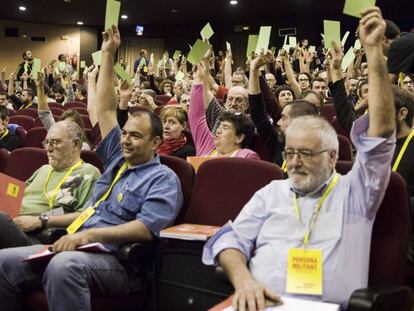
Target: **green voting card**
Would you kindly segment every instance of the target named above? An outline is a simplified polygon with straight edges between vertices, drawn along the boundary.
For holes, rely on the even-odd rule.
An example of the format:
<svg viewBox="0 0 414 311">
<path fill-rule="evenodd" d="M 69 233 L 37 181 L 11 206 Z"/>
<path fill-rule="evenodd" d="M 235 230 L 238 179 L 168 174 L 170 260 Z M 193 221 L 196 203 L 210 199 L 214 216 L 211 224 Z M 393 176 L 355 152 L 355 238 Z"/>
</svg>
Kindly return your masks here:
<svg viewBox="0 0 414 311">
<path fill-rule="evenodd" d="M 187 59 L 190 63 L 194 65 L 200 62 L 203 58 L 207 51 L 209 50 L 210 46 L 210 45 L 202 40 L 198 39 L 193 46 L 189 54 Z"/>
<path fill-rule="evenodd" d="M 248 38 L 248 42 L 246 54 L 247 57 L 250 57 L 252 53 L 253 52 L 255 51 L 258 41 L 258 35 L 249 35 Z"/>
<path fill-rule="evenodd" d="M 80 68 L 85 68 L 86 66 L 86 62 L 85 61 L 81 61 L 80 64 Z"/>
<path fill-rule="evenodd" d="M 362 11 L 368 7 L 373 6 L 375 6 L 376 0 L 346 0 L 344 6 L 343 13 L 349 15 L 359 18 L 361 18 L 361 11 Z"/>
<path fill-rule="evenodd" d="M 343 37 L 341 41 L 341 46 L 345 46 L 345 44 L 350 33 L 348 30 Z"/>
<path fill-rule="evenodd" d="M 97 51 L 93 53 L 92 54 L 93 61 L 96 66 L 99 66 L 101 63 L 102 53 L 100 49 L 99 51 Z"/>
<path fill-rule="evenodd" d="M 260 29 L 258 40 L 255 51 L 258 55 L 260 53 L 262 49 L 265 51 L 267 51 L 270 39 L 271 29 L 273 27 L 269 26 L 261 26 Z"/>
<path fill-rule="evenodd" d="M 121 3 L 119 1 L 111 0 L 107 0 L 106 7 L 105 26 L 105 30 L 109 28 L 113 25 L 114 25 L 118 26 L 118 22 L 119 18 L 120 10 Z"/>
<path fill-rule="evenodd" d="M 310 46 L 309 47 L 308 51 L 311 52 L 315 52 L 316 51 L 316 47 L 312 45 Z"/>
<path fill-rule="evenodd" d="M 176 49 L 173 55 L 173 59 L 176 60 L 179 58 L 182 52 L 183 51 L 177 50 Z"/>
<path fill-rule="evenodd" d="M 38 74 L 40 71 L 41 63 L 41 59 L 35 58 L 34 57 L 33 64 L 33 68 L 32 77 L 33 79 L 37 79 L 38 75 Z"/>
<path fill-rule="evenodd" d="M 346 70 L 350 64 L 351 64 L 355 57 L 355 55 L 352 48 L 349 48 L 342 61 L 341 67 L 343 71 L 347 71 Z"/>
<path fill-rule="evenodd" d="M 66 63 L 64 62 L 59 62 L 58 69 L 59 67 L 59 71 L 63 72 L 64 71 L 66 67 Z"/>
<path fill-rule="evenodd" d="M 201 31 L 200 33 L 203 40 L 205 39 L 209 40 L 212 35 L 213 37 L 214 32 L 210 24 L 211 23 L 207 23 Z"/>
<path fill-rule="evenodd" d="M 231 45 L 227 40 L 226 42 L 226 49 L 227 51 L 231 51 Z"/>
<path fill-rule="evenodd" d="M 340 30 L 340 22 L 338 21 L 325 20 L 323 21 L 324 25 L 324 47 L 328 50 L 331 46 L 331 42 L 333 41 L 337 43 L 338 45 L 341 41 Z"/>
<path fill-rule="evenodd" d="M 289 37 L 289 46 L 294 48 L 295 46 L 296 48 L 297 42 L 297 41 L 296 37 Z"/>
<path fill-rule="evenodd" d="M 113 68 L 115 72 L 122 80 L 126 81 L 130 84 L 132 84 L 132 80 L 130 76 L 122 67 L 118 62 Z"/>
</svg>

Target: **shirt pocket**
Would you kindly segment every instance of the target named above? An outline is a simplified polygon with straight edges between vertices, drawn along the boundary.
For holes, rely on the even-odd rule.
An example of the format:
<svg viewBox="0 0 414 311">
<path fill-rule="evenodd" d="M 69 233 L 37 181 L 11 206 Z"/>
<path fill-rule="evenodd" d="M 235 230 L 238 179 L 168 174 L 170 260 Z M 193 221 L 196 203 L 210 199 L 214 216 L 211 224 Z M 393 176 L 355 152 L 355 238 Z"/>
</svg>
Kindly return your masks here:
<svg viewBox="0 0 414 311">
<path fill-rule="evenodd" d="M 137 191 L 133 191 L 125 189 L 123 189 L 117 193 L 116 212 L 122 219 L 128 221 L 136 219 L 136 215 L 141 211 L 142 202 L 142 198 Z"/>
</svg>

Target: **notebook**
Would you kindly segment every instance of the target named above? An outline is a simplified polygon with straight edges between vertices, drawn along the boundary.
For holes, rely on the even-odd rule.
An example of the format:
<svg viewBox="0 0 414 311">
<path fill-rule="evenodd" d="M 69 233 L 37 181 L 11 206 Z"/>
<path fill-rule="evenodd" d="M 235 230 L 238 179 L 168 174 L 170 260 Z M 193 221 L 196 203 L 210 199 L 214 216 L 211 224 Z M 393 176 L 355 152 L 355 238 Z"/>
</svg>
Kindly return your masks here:
<svg viewBox="0 0 414 311">
<path fill-rule="evenodd" d="M 17 217 L 19 213 L 24 193 L 25 188 L 25 184 L 24 182 L 4 174 L 0 172 L 0 211 L 1 211 L 7 214 L 12 218 Z"/>
</svg>

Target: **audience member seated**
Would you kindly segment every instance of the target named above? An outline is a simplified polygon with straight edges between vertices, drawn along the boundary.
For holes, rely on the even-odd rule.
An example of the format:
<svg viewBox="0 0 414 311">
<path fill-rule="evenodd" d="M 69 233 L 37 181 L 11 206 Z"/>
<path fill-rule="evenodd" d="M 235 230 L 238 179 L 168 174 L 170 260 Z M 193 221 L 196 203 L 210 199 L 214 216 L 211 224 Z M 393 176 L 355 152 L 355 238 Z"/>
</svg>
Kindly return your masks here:
<svg viewBox="0 0 414 311">
<path fill-rule="evenodd" d="M 187 113 L 185 109 L 179 106 L 165 106 L 162 110 L 160 115 L 163 126 L 163 141 L 157 149 L 157 153 L 160 155 L 169 155 L 179 157 L 185 159 L 189 156 L 195 156 L 196 152 L 194 147 L 188 142 L 186 137 L 184 133 L 188 126 L 188 117 Z"/>
<path fill-rule="evenodd" d="M 191 93 L 189 117 L 190 128 L 192 133 L 196 149 L 196 155 L 199 156 L 236 157 L 259 159 L 258 155 L 253 151 L 246 148 L 250 145 L 254 130 L 254 126 L 251 120 L 245 115 L 237 111 L 233 112 L 227 111 L 222 113 L 220 117 L 220 123 L 215 135 L 211 133 L 207 125 L 204 106 L 204 98 L 207 98 L 206 84 L 208 84 L 209 74 L 208 64 L 199 63 L 192 88 Z"/>
<path fill-rule="evenodd" d="M 5 106 L 0 105 L 0 148 L 3 148 L 9 150 L 7 151 L 11 151 L 19 147 L 19 139 L 18 137 L 13 131 L 9 130 L 8 125 L 9 125 L 8 110 Z"/>
<path fill-rule="evenodd" d="M 74 122 L 68 121 L 61 121 L 54 124 L 50 129 L 44 142 L 44 147 L 46 148 L 50 164 L 40 167 L 27 181 L 19 216 L 12 220 L 6 215 L 0 212 L 0 248 L 24 246 L 33 244 L 29 236 L 35 236 L 41 228 L 45 228 L 49 216 L 75 212 L 80 210 L 88 200 L 92 193 L 93 186 L 100 174 L 98 169 L 80 159 L 80 152 L 82 132 L 78 125 Z"/>
<path fill-rule="evenodd" d="M 91 198 L 84 206 L 85 210 L 81 215 L 74 213 L 62 216 L 49 216 L 48 226 L 66 226 L 69 233 L 53 244 L 52 251 L 56 254 L 43 269 L 21 260 L 43 249 L 44 245 L 5 249 L 0 251 L 0 310 L 15 310 L 20 303 L 20 293 L 26 283 L 42 283 L 50 310 L 66 310 L 81 309 L 86 311 L 91 309 L 91 295 L 124 295 L 143 285 L 138 283 L 133 270 L 124 267 L 112 253 L 94 253 L 74 251 L 77 246 L 93 242 L 101 242 L 114 253 L 121 244 L 135 241 L 146 242 L 153 241 L 164 227 L 172 224 L 181 207 L 182 201 L 182 194 L 178 178 L 173 171 L 160 163 L 160 158 L 153 154 L 161 142 L 162 132 L 162 124 L 158 117 L 150 113 L 137 113 L 128 120 L 121 132 L 117 122 L 114 83 L 113 59 L 120 44 L 120 36 L 117 28 L 113 26 L 103 34 L 101 67 L 97 87 L 97 105 L 96 110 L 102 137 L 102 141 L 97 151 L 105 163 L 106 171 L 97 182 Z M 80 140 L 78 140 L 78 151 L 80 148 Z"/>
<path fill-rule="evenodd" d="M 317 115 L 317 109 L 309 102 L 305 100 L 294 100 L 287 103 L 282 110 L 281 117 L 277 122 L 279 129 L 276 129 L 271 123 L 267 115 L 266 116 L 259 80 L 260 73 L 259 70 L 262 66 L 273 61 L 273 55 L 269 52 L 265 54 L 261 54 L 252 61 L 250 68 L 249 91 L 249 102 L 251 114 L 251 117 L 256 127 L 258 133 L 264 142 L 272 157 L 275 163 L 282 167 L 282 168 L 286 173 L 286 165 L 282 158 L 282 152 L 284 144 L 284 132 L 286 128 L 290 123 L 293 118 L 306 115 Z"/>
<path fill-rule="evenodd" d="M 10 100 L 13 104 L 15 110 L 31 108 L 36 108 L 36 104 L 33 102 L 35 95 L 34 91 L 32 89 L 28 88 L 23 88 L 23 90 L 20 97 L 16 96 L 15 92 L 14 83 L 14 74 L 13 72 L 10 76 L 8 90 L 8 94 L 10 98 Z"/>
<path fill-rule="evenodd" d="M 233 223 L 229 223 L 207 242 L 203 255 L 204 264 L 218 263 L 223 267 L 235 289 L 233 304 L 236 309 L 264 310 L 264 297 L 277 301 L 279 294 L 298 296 L 303 299 L 320 300 L 337 303 L 344 309 L 351 294 L 356 289 L 366 287 L 368 282 L 369 258 L 372 227 L 390 178 L 390 166 L 395 146 L 395 124 L 393 99 L 381 45 L 384 33 L 385 23 L 378 8 L 371 7 L 363 12 L 359 27 L 359 37 L 365 50 L 369 68 L 369 100 L 371 104 L 369 113 L 355 122 L 351 135 L 358 152 L 354 165 L 347 175 L 341 176 L 334 171 L 338 151 L 338 140 L 334 129 L 321 117 L 307 116 L 294 119 L 287 129 L 284 154 L 287 164 L 289 180 L 275 181 L 258 191 L 247 204 Z M 313 262 L 322 273 L 309 282 L 302 277 L 310 272 L 302 265 L 298 268 L 295 262 Z"/>
</svg>

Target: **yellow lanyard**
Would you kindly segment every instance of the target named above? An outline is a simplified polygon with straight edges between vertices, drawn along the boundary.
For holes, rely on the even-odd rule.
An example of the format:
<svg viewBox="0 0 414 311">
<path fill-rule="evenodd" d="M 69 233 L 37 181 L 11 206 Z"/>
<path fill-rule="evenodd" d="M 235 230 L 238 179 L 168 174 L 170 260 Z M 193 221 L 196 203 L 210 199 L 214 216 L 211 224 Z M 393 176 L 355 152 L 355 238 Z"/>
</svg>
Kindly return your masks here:
<svg viewBox="0 0 414 311">
<path fill-rule="evenodd" d="M 411 132 L 406 139 L 395 161 L 392 168 L 392 171 L 395 172 L 397 171 L 398 167 L 403 156 L 407 148 L 409 143 L 413 137 L 414 135 L 414 131 L 411 131 Z"/>
<path fill-rule="evenodd" d="M 94 205 L 89 207 L 82 212 L 66 229 L 69 234 L 72 234 L 76 232 L 95 212 L 95 210 L 101 202 L 107 199 L 111 192 L 115 184 L 120 178 L 122 174 L 125 170 L 127 167 L 127 163 L 125 162 L 118 171 L 112 183 L 108 189 L 105 193 Z"/>
<path fill-rule="evenodd" d="M 281 167 L 282 171 L 286 173 L 287 171 L 287 169 L 286 160 L 284 160 Z"/>
<path fill-rule="evenodd" d="M 307 232 L 305 232 L 304 237 L 304 244 L 306 247 L 309 243 L 309 238 L 312 230 L 315 225 L 319 212 L 323 203 L 326 199 L 332 190 L 335 186 L 338 180 L 340 175 L 336 174 L 322 195 L 316 207 L 313 211 L 311 220 Z M 297 196 L 298 195 L 294 194 L 294 206 L 296 213 L 296 215 L 301 224 L 303 225 L 302 221 L 301 220 L 300 210 L 298 205 Z"/>
<path fill-rule="evenodd" d="M 51 196 L 49 197 L 46 189 L 53 170 L 54 169 L 50 168 L 44 185 L 44 194 L 48 201 L 49 208 L 52 209 L 54 201 L 56 197 L 58 192 L 68 177 L 72 174 L 74 170 L 80 166 L 83 162 L 82 160 L 81 160 L 71 167 L 53 191 Z"/>
<path fill-rule="evenodd" d="M 19 110 L 27 109 L 28 108 L 33 105 L 33 102 L 30 103 L 26 106 L 21 107 Z"/>
<path fill-rule="evenodd" d="M 106 200 L 110 194 L 112 190 L 113 187 L 120 178 L 122 174 L 125 170 L 127 167 L 127 163 L 125 162 L 120 168 L 117 173 L 112 183 L 104 195 L 94 204 L 93 208 L 96 208 L 101 202 Z"/>
<path fill-rule="evenodd" d="M 1 141 L 9 132 L 9 131 L 7 128 L 6 131 L 0 138 Z"/>
</svg>

